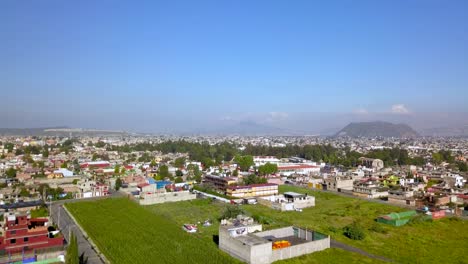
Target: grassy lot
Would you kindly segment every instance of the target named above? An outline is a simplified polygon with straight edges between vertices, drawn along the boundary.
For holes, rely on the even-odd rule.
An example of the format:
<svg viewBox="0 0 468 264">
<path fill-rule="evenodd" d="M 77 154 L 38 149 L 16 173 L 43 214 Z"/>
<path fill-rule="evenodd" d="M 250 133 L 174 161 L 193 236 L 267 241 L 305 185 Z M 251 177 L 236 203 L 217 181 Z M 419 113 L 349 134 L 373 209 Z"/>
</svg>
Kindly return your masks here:
<svg viewBox="0 0 468 264">
<path fill-rule="evenodd" d="M 335 263 L 358 264 L 383 264 L 388 262 L 385 262 L 365 257 L 359 254 L 350 252 L 344 250 L 333 248 L 331 248 L 326 250 L 290 259 L 274 262 L 276 264 L 314 264 Z"/>
<path fill-rule="evenodd" d="M 130 259 L 134 263 L 159 263 L 163 262 L 186 263 L 232 263 L 237 261 L 218 250 L 214 241 L 219 225 L 217 220 L 226 205 L 206 199 L 155 205 L 142 207 L 125 199 L 108 199 L 99 201 L 75 203 L 66 205 L 93 239 L 104 254 L 114 263 L 127 263 Z M 360 248 L 370 253 L 388 258 L 400 263 L 466 263 L 465 252 L 468 247 L 468 222 L 455 219 L 445 219 L 429 222 L 410 224 L 400 227 L 394 227 L 374 222 L 375 218 L 379 215 L 406 210 L 398 207 L 345 197 L 329 193 L 313 191 L 292 186 L 281 186 L 280 191 L 306 192 L 316 197 L 316 206 L 300 212 L 281 212 L 259 205 L 246 205 L 242 206 L 251 216 L 263 216 L 270 224 L 263 227 L 267 229 L 290 225 L 295 225 L 312 229 L 331 235 L 335 239 Z M 356 254 L 337 249 L 330 249 L 277 263 L 380 263 L 382 262 Z M 359 241 L 351 240 L 344 236 L 342 228 L 356 220 L 365 227 L 366 239 Z M 187 234 L 181 230 L 181 224 L 202 222 L 208 219 L 213 220 L 213 225 L 209 227 L 199 226 L 199 232 L 195 234 Z"/>
<path fill-rule="evenodd" d="M 183 231 L 180 225 L 175 224 L 169 219 L 160 214 L 154 213 L 124 198 L 110 199 L 66 204 L 66 206 L 75 217 L 81 226 L 86 230 L 98 247 L 112 263 L 235 263 L 234 259 L 219 250 L 211 239 L 202 239 L 198 236 L 194 236 Z"/>
<path fill-rule="evenodd" d="M 177 203 L 170 203 L 146 206 L 147 209 L 156 214 L 161 215 L 180 225 L 187 223 L 193 223 L 202 222 L 208 219 L 212 220 L 213 225 L 209 227 L 199 227 L 199 232 L 193 235 L 207 241 L 212 241 L 214 236 L 218 234 L 219 223 L 217 219 L 222 213 L 226 205 L 218 202 L 212 202 L 208 199 L 179 202 Z M 338 249 L 329 249 L 324 251 L 284 261 L 279 261 L 275 263 L 279 263 L 338 263 L 382 263 L 382 262 L 368 258 L 359 254 L 353 253 Z M 289 225 L 287 223 L 275 220 L 274 219 L 272 224 L 267 227 L 270 228 Z M 212 246 L 217 249 L 216 245 L 213 241 Z M 260 206 L 262 208 L 267 209 L 266 207 Z"/>
<path fill-rule="evenodd" d="M 404 211 L 405 209 L 393 206 L 340 196 L 330 193 L 314 191 L 292 186 L 280 186 L 280 192 L 292 191 L 310 194 L 316 196 L 316 207 L 306 209 L 302 212 L 286 212 L 280 213 L 265 207 L 248 205 L 244 208 L 252 214 L 262 215 L 275 220 L 274 225 L 292 224 L 316 230 L 330 235 L 335 239 L 360 248 L 370 253 L 386 257 L 401 263 L 468 263 L 465 256 L 468 245 L 468 222 L 451 218 L 405 225 L 401 227 L 395 227 L 375 222 L 375 218 L 380 215 L 395 212 Z M 366 228 L 366 239 L 359 241 L 349 239 L 343 235 L 342 227 L 356 220 Z"/>
</svg>

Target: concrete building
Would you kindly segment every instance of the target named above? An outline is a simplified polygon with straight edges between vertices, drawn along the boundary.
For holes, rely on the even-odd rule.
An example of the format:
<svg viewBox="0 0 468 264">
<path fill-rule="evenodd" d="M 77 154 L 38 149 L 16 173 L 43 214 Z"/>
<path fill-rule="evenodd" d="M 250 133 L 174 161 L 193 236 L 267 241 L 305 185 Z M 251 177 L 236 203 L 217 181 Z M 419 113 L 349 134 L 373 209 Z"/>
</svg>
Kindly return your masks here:
<svg viewBox="0 0 468 264">
<path fill-rule="evenodd" d="M 50 232 L 47 230 L 50 223 L 47 218 L 31 218 L 30 214 L 25 214 L 21 213 L 17 214 L 7 213 L 4 217 L 3 232 L 3 236 L 0 236 L 0 250 L 8 254 L 17 252 L 21 252 L 25 253 L 36 249 L 60 247 L 64 245 L 64 239 L 58 231 Z"/>
<path fill-rule="evenodd" d="M 277 195 L 278 193 L 278 185 L 273 183 L 266 183 L 264 184 L 256 184 L 241 186 L 228 186 L 226 190 L 226 195 L 233 197 L 240 198 L 255 197 L 262 196 L 266 196 Z"/>
<path fill-rule="evenodd" d="M 305 164 L 301 164 L 293 163 L 291 164 L 279 164 L 278 167 L 278 173 L 283 176 L 290 176 L 294 174 L 308 175 L 314 173 L 318 174 L 320 171 L 320 167 L 315 165 Z"/>
<path fill-rule="evenodd" d="M 323 189 L 327 190 L 336 191 L 346 190 L 350 191 L 353 190 L 353 185 L 354 179 L 350 176 L 329 176 L 323 180 L 325 185 Z"/>
<path fill-rule="evenodd" d="M 237 180 L 234 178 L 217 176 L 215 175 L 205 175 L 202 181 L 203 183 L 211 186 L 218 190 L 225 192 L 228 186 L 233 185 L 237 183 Z"/>
<path fill-rule="evenodd" d="M 388 193 L 388 201 L 389 203 L 398 204 L 402 205 L 415 206 L 416 204 L 413 191 L 397 190 L 389 190 Z"/>
<path fill-rule="evenodd" d="M 256 264 L 268 264 L 277 261 L 300 256 L 329 248 L 330 246 L 330 237 L 314 231 L 291 226 L 287 227 L 263 232 L 253 233 L 248 230 L 252 225 L 245 225 L 239 222 L 229 222 L 219 226 L 219 246 L 221 250 L 238 259 L 247 263 Z M 250 228 L 251 231 L 256 229 Z"/>
<path fill-rule="evenodd" d="M 265 197 L 262 197 L 256 200 L 258 203 L 272 208 L 277 210 L 284 211 L 289 211 L 311 207 L 315 206 L 315 197 L 305 194 L 301 194 L 293 192 L 287 192 L 282 195 Z"/>
<path fill-rule="evenodd" d="M 359 196 L 360 197 L 373 199 L 377 198 L 388 197 L 388 188 L 384 187 L 380 187 L 379 183 L 374 179 L 370 178 L 365 180 L 364 180 L 359 183 L 354 185 L 353 190 L 353 195 Z"/>
<path fill-rule="evenodd" d="M 263 165 L 267 164 L 265 163 L 277 164 L 281 161 L 277 158 L 273 156 L 254 156 L 253 160 L 256 167 Z"/>
<path fill-rule="evenodd" d="M 361 163 L 361 165 L 366 167 L 367 168 L 371 168 L 375 170 L 376 171 L 380 170 L 384 168 L 384 163 L 383 161 L 379 159 L 375 159 L 363 157 L 362 157 L 358 159 Z"/>
<path fill-rule="evenodd" d="M 54 173 L 52 174 L 61 175 L 59 174 L 63 175 L 61 177 L 57 177 L 57 178 L 68 177 L 72 177 L 74 176 L 73 172 L 65 168 L 61 168 L 52 172 Z"/>
</svg>

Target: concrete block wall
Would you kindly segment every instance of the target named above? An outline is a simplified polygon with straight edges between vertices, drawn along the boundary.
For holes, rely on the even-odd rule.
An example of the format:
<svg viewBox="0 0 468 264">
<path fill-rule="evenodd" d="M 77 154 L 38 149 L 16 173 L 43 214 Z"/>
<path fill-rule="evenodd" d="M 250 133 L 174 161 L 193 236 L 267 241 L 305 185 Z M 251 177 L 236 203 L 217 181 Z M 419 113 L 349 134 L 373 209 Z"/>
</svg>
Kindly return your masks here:
<svg viewBox="0 0 468 264">
<path fill-rule="evenodd" d="M 257 233 L 254 234 L 257 236 L 262 237 L 273 236 L 278 238 L 292 236 L 294 235 L 294 231 L 292 226 L 288 227 L 282 228 L 266 231 Z"/>
<path fill-rule="evenodd" d="M 309 196 L 309 199 L 307 200 L 300 200 L 294 201 L 294 206 L 297 208 L 304 208 L 311 207 L 315 206 L 315 197 Z"/>
<path fill-rule="evenodd" d="M 196 194 L 191 193 L 188 191 L 184 191 L 180 192 L 171 192 L 159 194 L 157 194 L 149 196 L 145 196 L 144 199 L 140 199 L 138 200 L 141 206 L 142 205 L 149 205 L 168 202 L 175 202 L 180 201 L 191 200 L 196 199 Z"/>
<path fill-rule="evenodd" d="M 305 243 L 285 248 L 281 249 L 273 250 L 272 255 L 270 260 L 271 262 L 297 257 L 303 255 L 308 254 L 330 248 L 330 238 L 328 238 L 316 241 L 312 241 Z"/>
<path fill-rule="evenodd" d="M 220 228 L 219 235 L 219 248 L 227 253 L 232 256 L 236 258 L 246 262 L 250 262 L 251 256 L 251 247 L 232 237 L 231 237 L 227 231 Z"/>
</svg>

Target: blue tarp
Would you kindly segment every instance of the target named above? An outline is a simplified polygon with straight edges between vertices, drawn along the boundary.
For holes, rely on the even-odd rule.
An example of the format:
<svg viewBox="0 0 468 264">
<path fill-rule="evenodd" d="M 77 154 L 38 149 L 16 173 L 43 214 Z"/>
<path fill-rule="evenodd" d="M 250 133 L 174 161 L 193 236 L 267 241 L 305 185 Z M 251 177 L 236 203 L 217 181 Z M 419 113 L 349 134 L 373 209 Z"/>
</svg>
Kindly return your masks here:
<svg viewBox="0 0 468 264">
<path fill-rule="evenodd" d="M 166 185 L 170 185 L 172 183 L 169 181 L 156 181 L 156 188 L 159 189 L 165 188 Z"/>
</svg>

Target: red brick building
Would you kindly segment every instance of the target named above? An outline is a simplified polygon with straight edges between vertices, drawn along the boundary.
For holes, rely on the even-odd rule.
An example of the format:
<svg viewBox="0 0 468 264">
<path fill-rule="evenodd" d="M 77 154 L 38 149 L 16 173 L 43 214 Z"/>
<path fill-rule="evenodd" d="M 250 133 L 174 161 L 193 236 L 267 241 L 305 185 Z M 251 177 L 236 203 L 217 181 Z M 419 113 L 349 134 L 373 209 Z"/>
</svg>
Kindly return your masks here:
<svg viewBox="0 0 468 264">
<path fill-rule="evenodd" d="M 54 237 L 51 232 L 48 231 L 48 219 L 44 218 L 30 218 L 30 215 L 24 214 L 5 214 L 5 221 L 3 225 L 3 236 L 0 237 L 0 251 L 7 253 L 15 253 L 37 249 L 55 247 L 64 246 L 64 238 L 60 233 Z"/>
</svg>

